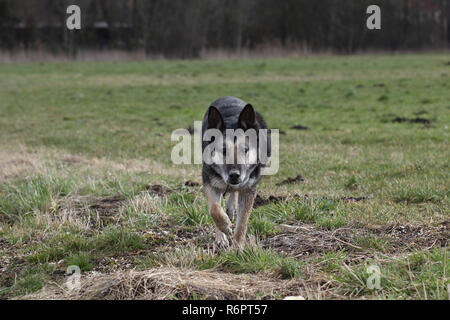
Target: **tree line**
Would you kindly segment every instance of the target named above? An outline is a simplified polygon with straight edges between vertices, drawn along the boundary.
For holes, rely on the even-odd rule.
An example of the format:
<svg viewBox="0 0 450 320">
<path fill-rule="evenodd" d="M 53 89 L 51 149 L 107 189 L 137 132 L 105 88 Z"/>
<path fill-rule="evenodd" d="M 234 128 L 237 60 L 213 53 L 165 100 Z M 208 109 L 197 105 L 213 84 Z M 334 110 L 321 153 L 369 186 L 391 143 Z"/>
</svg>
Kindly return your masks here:
<svg viewBox="0 0 450 320">
<path fill-rule="evenodd" d="M 143 50 L 148 56 L 156 55 L 181 58 L 198 57 L 206 50 L 225 50 L 238 53 L 242 50 L 251 50 L 264 47 L 289 48 L 301 48 L 310 52 L 331 51 L 341 53 L 351 53 L 367 50 L 416 50 L 448 48 L 450 40 L 450 25 L 448 19 L 450 11 L 450 0 L 243 0 L 0 0 L 0 49 L 13 52 L 17 50 L 39 50 L 76 56 L 80 50 L 109 50 L 114 49 L 128 51 Z M 370 30 L 366 28 L 366 8 L 374 3 L 381 8 L 381 30 Z M 68 30 L 65 22 L 67 18 L 66 8 L 74 3 L 81 8 L 81 30 Z"/>
</svg>

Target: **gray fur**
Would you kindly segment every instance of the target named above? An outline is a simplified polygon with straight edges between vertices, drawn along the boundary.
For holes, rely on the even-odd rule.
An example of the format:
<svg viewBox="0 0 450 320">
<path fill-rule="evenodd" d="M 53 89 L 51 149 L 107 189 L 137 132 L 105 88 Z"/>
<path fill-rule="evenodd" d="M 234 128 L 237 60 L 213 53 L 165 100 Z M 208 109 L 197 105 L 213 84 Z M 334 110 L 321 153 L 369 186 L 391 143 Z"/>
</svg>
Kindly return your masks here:
<svg viewBox="0 0 450 320">
<path fill-rule="evenodd" d="M 222 216 L 223 221 L 216 222 L 216 241 L 219 245 L 223 246 L 227 244 L 226 236 L 229 232 L 230 224 L 235 214 L 237 214 L 236 226 L 234 234 L 234 244 L 241 245 L 245 236 L 249 215 L 252 207 L 254 198 L 256 194 L 256 187 L 261 178 L 261 170 L 264 165 L 258 160 L 256 164 L 245 164 L 231 163 L 219 164 L 213 163 L 211 164 L 203 163 L 202 174 L 203 183 L 210 208 L 210 213 L 213 205 L 220 204 L 220 199 L 226 192 L 230 192 L 230 196 L 227 201 L 227 217 L 224 212 L 222 215 L 214 211 L 216 217 Z M 227 96 L 218 99 L 214 101 L 205 113 L 202 124 L 202 137 L 207 129 L 212 128 L 220 130 L 225 137 L 226 129 L 237 129 L 241 128 L 245 131 L 249 128 L 255 129 L 257 133 L 261 129 L 267 129 L 267 125 L 262 117 L 258 112 L 254 111 L 253 107 L 242 100 L 238 98 Z M 270 135 L 268 135 L 266 143 L 269 157 L 270 155 Z M 202 140 L 202 152 L 206 147 L 211 142 Z M 259 147 L 260 141 L 257 142 Z"/>
</svg>

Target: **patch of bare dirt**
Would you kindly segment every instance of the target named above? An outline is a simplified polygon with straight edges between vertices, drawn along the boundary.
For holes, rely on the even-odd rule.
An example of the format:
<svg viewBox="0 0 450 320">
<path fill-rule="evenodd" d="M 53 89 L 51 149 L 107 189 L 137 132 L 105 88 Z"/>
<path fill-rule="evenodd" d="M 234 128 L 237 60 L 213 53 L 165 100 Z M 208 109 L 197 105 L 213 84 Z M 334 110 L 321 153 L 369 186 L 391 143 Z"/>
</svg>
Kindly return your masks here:
<svg viewBox="0 0 450 320">
<path fill-rule="evenodd" d="M 333 230 L 323 230 L 314 226 L 308 225 L 287 225 L 283 224 L 278 227 L 282 230 L 282 233 L 268 238 L 263 241 L 263 246 L 272 248 L 276 251 L 286 253 L 295 257 L 306 256 L 317 253 L 322 253 L 333 251 L 344 250 L 357 255 L 378 248 L 363 247 L 355 243 L 355 238 L 367 236 L 383 237 L 383 241 L 387 241 L 388 246 L 383 249 L 393 252 L 397 252 L 403 250 L 431 248 L 435 246 L 444 247 L 448 246 L 448 240 L 450 236 L 447 222 L 437 226 L 423 226 L 401 225 L 398 224 L 379 228 L 340 228 Z"/>
<path fill-rule="evenodd" d="M 105 225 L 114 221 L 118 212 L 120 208 L 125 202 L 125 197 L 121 195 L 112 196 L 99 198 L 97 198 L 89 207 L 90 209 L 95 211 L 98 216 L 98 220 L 101 225 Z"/>
<path fill-rule="evenodd" d="M 317 299 L 320 294 L 317 283 L 297 279 L 293 280 L 279 280 L 251 274 L 233 274 L 214 271 L 198 271 L 186 269 L 170 268 L 160 268 L 144 271 L 119 271 L 111 274 L 93 273 L 81 278 L 81 290 L 67 290 L 63 287 L 47 287 L 36 293 L 18 299 L 98 299 L 109 300 L 116 299 L 123 300 L 134 299 L 138 300 L 147 299 L 190 299 L 197 297 L 208 300 L 249 299 L 268 299 L 293 295 L 300 295 L 308 299 Z"/>
<path fill-rule="evenodd" d="M 448 220 L 435 227 L 425 226 L 404 225 L 396 224 L 380 228 L 374 228 L 368 229 L 376 235 L 380 236 L 387 235 L 392 241 L 394 248 L 401 248 L 406 246 L 423 248 L 426 247 L 432 247 L 437 246 L 444 247 L 448 246 L 450 237 L 450 231 L 448 225 Z"/>
<path fill-rule="evenodd" d="M 301 125 L 294 125 L 296 126 L 292 126 L 291 129 L 296 130 L 309 130 L 309 127 L 308 127 Z"/>
<path fill-rule="evenodd" d="M 121 195 L 116 195 L 114 196 L 104 197 L 96 199 L 94 203 L 90 205 L 90 209 L 96 210 L 104 215 L 110 215 L 118 210 L 122 205 L 125 200 L 125 197 Z"/>
<path fill-rule="evenodd" d="M 113 195 L 115 196 L 97 197 L 86 196 L 72 197 L 68 197 L 58 200 L 59 211 L 66 214 L 57 215 L 57 218 L 62 219 L 61 222 L 65 219 L 69 219 L 73 221 L 77 219 L 81 219 L 85 222 L 80 222 L 81 224 L 85 224 L 88 226 L 98 228 L 111 223 L 118 219 L 118 213 L 120 209 L 126 201 L 126 198 L 122 195 Z"/>
<path fill-rule="evenodd" d="M 123 270 L 129 270 L 135 267 L 134 261 L 135 262 L 137 257 L 147 255 L 151 252 L 155 252 L 155 249 L 151 250 L 142 250 L 134 252 L 128 252 L 120 254 L 108 255 L 104 255 L 97 261 L 97 265 L 91 270 L 96 273 L 108 274 L 116 272 Z"/>
<path fill-rule="evenodd" d="M 253 205 L 253 208 L 257 208 L 258 207 L 263 206 L 273 203 L 287 202 L 288 196 L 277 196 L 271 195 L 267 197 L 263 197 L 259 195 L 256 195 Z"/>
<path fill-rule="evenodd" d="M 316 253 L 321 253 L 349 248 L 358 249 L 362 249 L 351 244 L 351 238 L 354 234 L 354 230 L 349 228 L 342 228 L 334 230 L 334 231 L 322 230 L 316 227 L 308 225 L 295 225 L 297 226 L 283 224 L 279 226 L 283 233 L 268 238 L 263 241 L 263 246 L 272 248 L 277 251 L 282 253 L 286 253 L 295 257 L 307 256 Z"/>
<path fill-rule="evenodd" d="M 188 180 L 184 183 L 185 186 L 190 187 L 195 187 L 200 186 L 200 183 L 194 181 Z"/>
<path fill-rule="evenodd" d="M 63 155 L 61 159 L 62 162 L 68 165 L 74 166 L 75 165 L 89 165 L 90 163 L 88 160 L 80 156 L 74 155 L 70 155 L 70 154 L 68 155 Z"/>
<path fill-rule="evenodd" d="M 262 206 L 268 205 L 274 203 L 279 203 L 283 202 L 288 203 L 293 200 L 297 200 L 299 199 L 303 201 L 310 199 L 306 194 L 302 196 L 298 194 L 292 195 L 269 195 L 268 197 L 264 197 L 259 195 L 256 196 L 254 201 L 253 208 L 256 208 Z M 367 197 L 362 196 L 360 197 L 349 196 L 347 197 L 342 197 L 334 199 L 330 198 L 319 198 L 316 200 L 344 201 L 353 201 L 357 202 L 367 200 Z"/>
<path fill-rule="evenodd" d="M 357 202 L 365 200 L 367 200 L 367 197 L 356 197 L 351 196 L 347 197 L 340 197 L 339 200 L 342 201 L 353 201 Z"/>
<path fill-rule="evenodd" d="M 428 119 L 419 117 L 413 118 L 400 117 L 396 117 L 391 121 L 394 123 L 402 123 L 406 122 L 411 123 L 425 124 L 429 124 L 432 122 Z"/>
<path fill-rule="evenodd" d="M 158 184 L 150 184 L 152 185 L 147 185 L 145 188 L 149 193 L 160 196 L 165 196 L 169 195 L 174 192 L 180 191 L 184 188 L 180 187 L 176 188 L 171 188 Z M 200 186 L 200 183 L 191 180 L 187 180 L 184 184 L 184 186 L 189 187 L 196 187 Z"/>
<path fill-rule="evenodd" d="M 150 185 L 146 186 L 146 189 L 149 193 L 154 194 L 159 196 L 163 196 L 171 194 L 174 190 L 164 186 L 157 184 L 153 184 L 155 185 Z"/>
<path fill-rule="evenodd" d="M 0 238 L 0 288 L 10 287 L 14 285 L 17 277 L 21 272 L 26 262 L 25 261 L 22 256 L 17 254 L 18 249 L 16 245 L 12 244 L 8 241 L 6 239 Z M 6 293 L 2 294 L 0 291 L 0 300 L 8 298 Z"/>
<path fill-rule="evenodd" d="M 276 184 L 278 186 L 280 186 L 288 184 L 292 184 L 305 181 L 304 177 L 300 174 L 299 173 L 296 177 L 292 178 L 288 178 Z"/>
</svg>

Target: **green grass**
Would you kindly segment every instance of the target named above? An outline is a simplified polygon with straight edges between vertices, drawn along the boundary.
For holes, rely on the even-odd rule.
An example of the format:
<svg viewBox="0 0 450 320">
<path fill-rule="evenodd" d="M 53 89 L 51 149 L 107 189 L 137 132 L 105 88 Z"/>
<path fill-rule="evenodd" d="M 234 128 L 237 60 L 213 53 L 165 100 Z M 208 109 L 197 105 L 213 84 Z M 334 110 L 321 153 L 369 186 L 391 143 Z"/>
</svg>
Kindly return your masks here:
<svg viewBox="0 0 450 320">
<path fill-rule="evenodd" d="M 235 251 L 227 252 L 222 259 L 221 267 L 225 270 L 238 273 L 255 273 L 268 270 L 273 272 L 277 276 L 284 278 L 291 278 L 300 276 L 302 268 L 302 264 L 299 260 L 274 253 L 273 251 L 251 246 L 239 251 Z"/>
<path fill-rule="evenodd" d="M 371 265 L 376 265 L 376 261 L 370 261 L 352 268 L 344 265 L 340 266 L 341 273 L 335 278 L 343 285 L 341 289 L 343 295 L 355 297 L 361 296 L 376 297 L 384 299 L 449 299 L 448 292 L 449 278 L 448 254 L 446 249 L 439 248 L 428 252 L 422 252 L 413 254 L 407 258 L 399 259 L 394 259 L 380 268 L 380 288 L 369 289 L 366 283 L 372 273 L 369 273 L 367 267 Z"/>
<path fill-rule="evenodd" d="M 272 250 L 263 248 L 257 245 L 250 245 L 241 250 L 234 250 L 218 253 L 200 250 L 192 247 L 178 248 L 173 251 L 158 253 L 153 253 L 146 257 L 139 259 L 136 262 L 140 269 L 163 266 L 167 265 L 185 268 L 193 268 L 199 270 L 209 270 L 209 269 L 234 273 L 264 273 L 279 278 L 286 279 L 300 277 L 303 266 L 302 262 L 286 255 L 278 254 Z"/>
<path fill-rule="evenodd" d="M 450 158 L 450 92 L 448 54 L 412 54 L 408 55 L 374 55 L 277 59 L 186 60 L 181 61 L 0 64 L 0 248 L 1 265 L 8 265 L 0 277 L 0 297 L 10 297 L 35 292 L 53 281 L 52 272 L 56 269 L 78 264 L 84 273 L 105 269 L 113 262 L 120 269 L 129 268 L 129 264 L 120 265 L 121 258 L 126 257 L 141 269 L 169 266 L 233 273 L 252 273 L 278 279 L 315 279 L 332 284 L 333 295 L 323 297 L 399 299 L 448 299 L 448 269 L 446 248 L 434 249 L 411 242 L 400 246 L 387 234 L 365 233 L 349 239 L 362 259 L 347 249 L 293 256 L 260 245 L 250 246 L 243 251 L 213 252 L 206 249 L 213 240 L 213 223 L 200 187 L 184 187 L 185 180 L 201 181 L 200 165 L 174 166 L 169 159 L 174 142 L 169 138 L 174 129 L 193 126 L 193 120 L 200 120 L 212 100 L 225 95 L 237 96 L 251 103 L 265 118 L 269 126 L 287 132 L 280 136 L 280 169 L 277 175 L 264 177 L 259 187 L 261 197 L 289 195 L 289 201 L 267 204 L 254 210 L 249 222 L 248 234 L 260 241 L 284 234 L 280 224 L 306 224 L 331 235 L 339 228 L 385 227 L 397 224 L 434 228 L 449 220 Z M 364 284 L 368 276 L 366 269 L 369 262 L 381 266 L 383 290 L 369 290 Z M 391 121 L 396 117 L 429 119 L 431 124 Z M 281 186 L 275 184 L 300 173 L 305 181 Z M 170 192 L 155 195 L 149 187 L 152 183 L 161 185 Z M 293 130 L 294 125 L 304 125 L 310 130 Z M 107 202 L 110 196 L 120 197 L 120 201 Z"/>
<path fill-rule="evenodd" d="M 7 183 L 1 184 L 0 189 L 6 196 L 1 198 L 0 207 L 0 212 L 10 219 L 13 219 L 19 217 L 23 217 L 33 212 L 33 210 L 47 211 L 51 210 L 52 200 L 67 195 L 70 189 L 70 180 L 65 180 L 59 177 L 53 176 L 48 177 L 36 176 L 14 183 Z"/>
<path fill-rule="evenodd" d="M 91 254 L 87 252 L 80 252 L 69 256 L 64 259 L 64 261 L 68 266 L 73 265 L 75 265 L 79 267 L 81 271 L 88 271 L 92 269 L 93 267 L 93 258 Z"/>
</svg>

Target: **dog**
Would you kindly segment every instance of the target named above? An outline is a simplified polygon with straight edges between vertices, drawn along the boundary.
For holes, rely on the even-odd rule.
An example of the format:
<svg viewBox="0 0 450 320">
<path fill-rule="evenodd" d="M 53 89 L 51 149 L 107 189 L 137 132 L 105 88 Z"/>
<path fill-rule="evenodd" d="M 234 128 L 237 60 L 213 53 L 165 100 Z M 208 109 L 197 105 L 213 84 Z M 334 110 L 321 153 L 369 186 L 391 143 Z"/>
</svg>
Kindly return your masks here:
<svg viewBox="0 0 450 320">
<path fill-rule="evenodd" d="M 230 248 L 229 236 L 231 240 L 231 246 L 240 248 L 244 245 L 248 221 L 256 194 L 256 188 L 262 177 L 261 172 L 267 162 L 262 163 L 259 150 L 265 144 L 266 155 L 270 158 L 270 132 L 262 116 L 254 110 L 253 106 L 236 97 L 227 96 L 215 100 L 206 111 L 202 123 L 202 146 L 203 158 L 202 177 L 204 193 L 208 201 L 209 212 L 214 221 L 216 234 L 215 243 L 220 248 Z M 242 132 L 246 134 L 252 130 L 257 134 L 256 143 L 251 144 L 245 135 L 243 139 L 234 137 L 230 138 L 227 134 L 230 130 L 234 132 Z M 209 140 L 205 133 L 209 130 L 215 130 L 225 137 L 222 141 Z M 226 214 L 221 206 L 221 198 L 228 192 L 229 196 L 226 202 Z M 216 150 L 209 148 L 214 142 L 223 149 Z M 211 152 L 210 163 L 205 162 L 205 153 Z M 232 220 L 236 215 L 236 223 L 234 233 L 232 229 Z M 222 162 L 216 160 L 222 151 Z M 232 155 L 233 160 L 229 161 L 228 155 Z M 264 133 L 260 139 L 260 131 Z M 251 157 L 254 161 L 248 161 Z"/>
</svg>

